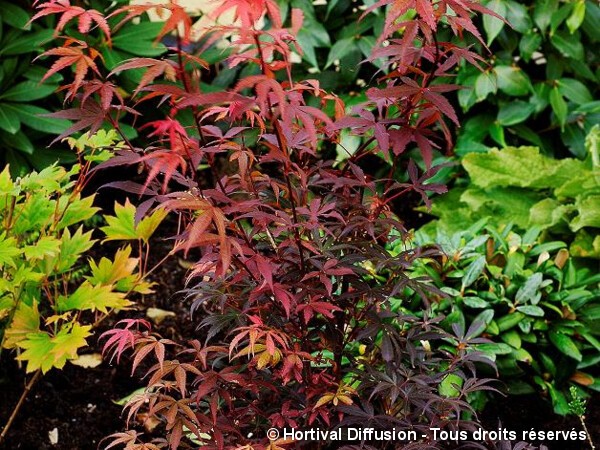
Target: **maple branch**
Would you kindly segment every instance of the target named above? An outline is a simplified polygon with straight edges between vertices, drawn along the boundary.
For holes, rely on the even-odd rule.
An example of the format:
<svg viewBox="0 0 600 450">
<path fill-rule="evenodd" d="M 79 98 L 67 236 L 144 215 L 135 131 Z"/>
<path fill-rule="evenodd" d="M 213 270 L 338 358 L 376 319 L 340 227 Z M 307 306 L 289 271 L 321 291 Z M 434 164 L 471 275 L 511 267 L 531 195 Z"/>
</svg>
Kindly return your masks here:
<svg viewBox="0 0 600 450">
<path fill-rule="evenodd" d="M 267 94 L 267 101 L 269 109 L 269 119 L 272 122 L 278 144 L 282 152 L 285 152 L 287 159 L 284 171 L 284 175 L 288 189 L 292 212 L 292 216 L 294 225 L 294 238 L 298 249 L 300 260 L 300 264 L 302 272 L 306 272 L 306 265 L 301 241 L 301 237 L 298 230 L 299 222 L 296 210 L 297 207 L 292 188 L 291 180 L 289 174 L 289 163 L 291 156 L 287 148 L 284 143 L 280 128 L 274 113 L 272 104 Z M 263 75 L 267 76 L 266 64 L 258 35 L 254 32 L 254 40 L 257 47 Z"/>
</svg>

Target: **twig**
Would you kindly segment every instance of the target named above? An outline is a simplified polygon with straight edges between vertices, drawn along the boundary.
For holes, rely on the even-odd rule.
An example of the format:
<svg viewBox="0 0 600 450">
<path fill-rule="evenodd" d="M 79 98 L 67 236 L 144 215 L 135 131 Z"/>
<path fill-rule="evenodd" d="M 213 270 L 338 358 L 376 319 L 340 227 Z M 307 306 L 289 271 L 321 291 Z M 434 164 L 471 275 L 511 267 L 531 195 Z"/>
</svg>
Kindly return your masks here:
<svg viewBox="0 0 600 450">
<path fill-rule="evenodd" d="M 13 410 L 9 418 L 0 435 L 0 443 L 2 443 L 10 428 L 23 404 L 28 394 L 31 390 L 39 378 L 41 374 L 41 370 L 37 370 L 33 377 L 30 380 L 25 387 L 23 392 L 17 404 Z"/>
</svg>

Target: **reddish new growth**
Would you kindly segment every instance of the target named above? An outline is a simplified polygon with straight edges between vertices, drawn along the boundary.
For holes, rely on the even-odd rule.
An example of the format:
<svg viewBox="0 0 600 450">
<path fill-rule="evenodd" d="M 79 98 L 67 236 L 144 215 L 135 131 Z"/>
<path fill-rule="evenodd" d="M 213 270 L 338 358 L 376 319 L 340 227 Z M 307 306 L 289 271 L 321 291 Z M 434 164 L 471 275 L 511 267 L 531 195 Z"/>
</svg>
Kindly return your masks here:
<svg viewBox="0 0 600 450">
<path fill-rule="evenodd" d="M 66 87 L 74 107 L 54 115 L 76 121 L 61 137 L 83 130 L 95 131 L 107 123 L 120 131 L 119 119 L 146 104 L 164 108 L 165 116 L 139 128 L 152 144 L 142 149 L 128 144 L 101 167 L 141 163 L 146 169 L 146 183 L 123 182 L 115 184 L 128 192 L 148 196 L 137 211 L 140 217 L 157 203 L 180 215 L 187 227 L 177 238 L 176 249 L 199 254 L 186 285 L 202 340 L 176 343 L 152 334 L 147 323 L 129 320 L 105 334 L 107 352 L 118 357 L 133 349 L 133 366 L 147 368 L 148 390 L 127 403 L 130 422 L 143 411 L 161 421 L 165 437 L 144 444 L 136 431 L 115 434 L 111 446 L 123 445 L 128 449 L 176 448 L 184 443 L 203 442 L 203 449 L 289 449 L 290 442 L 268 440 L 264 434 L 269 427 L 329 426 L 355 424 L 423 430 L 433 427 L 456 429 L 460 412 L 468 408 L 464 396 L 482 387 L 464 367 L 479 357 L 467 347 L 443 354 L 429 352 L 420 342 L 441 337 L 458 342 L 437 328 L 434 321 L 405 317 L 390 299 L 399 299 L 406 288 L 422 291 L 420 280 L 409 279 L 404 270 L 417 258 L 432 254 L 427 250 L 407 250 L 393 257 L 385 247 L 393 238 L 407 239 L 402 223 L 389 207 L 392 200 L 407 193 L 442 192 L 443 186 L 428 184 L 433 148 L 451 147 L 449 122 L 458 125 L 456 114 L 444 95 L 456 87 L 438 82 L 464 60 L 476 64 L 481 58 L 462 47 L 437 40 L 436 31 L 443 23 L 459 36 L 466 31 L 480 38 L 470 16 L 483 8 L 470 0 L 380 0 L 364 14 L 386 7 L 387 22 L 371 58 L 387 61 L 378 85 L 366 90 L 368 100 L 348 115 L 342 99 L 322 89 L 316 80 L 296 80 L 292 75 L 292 54 L 303 52 L 294 36 L 302 28 L 303 12 L 293 9 L 285 21 L 274 0 L 224 0 L 216 7 L 215 16 L 232 11 L 237 24 L 213 27 L 203 38 L 204 49 L 225 38 L 236 48 L 227 65 L 257 65 L 260 73 L 240 79 L 235 87 L 223 92 L 201 92 L 199 81 L 208 68 L 201 56 L 182 49 L 191 39 L 191 19 L 178 4 L 126 6 L 108 16 L 61 1 L 40 2 L 38 15 L 62 14 L 56 32 L 78 17 L 80 32 L 91 31 L 92 20 L 107 38 L 119 27 L 154 8 L 167 20 L 156 40 L 175 33 L 177 45 L 163 59 L 137 58 L 125 61 L 108 74 L 98 53 L 84 42 L 68 39 L 44 55 L 59 58 L 48 73 L 74 66 L 74 82 Z M 128 107 L 118 89 L 117 73 L 135 69 L 145 70 L 132 97 L 136 103 Z M 345 128 L 361 137 L 363 145 L 341 162 L 333 159 L 340 131 Z M 409 183 L 394 178 L 403 166 L 400 154 L 417 146 L 429 170 L 421 175 L 413 162 L 408 165 Z M 451 398 L 438 394 L 437 385 L 451 371 L 466 381 Z M 368 154 L 389 165 L 389 176 L 380 180 L 362 166 Z M 413 7 L 419 15 L 403 22 L 404 13 Z M 414 443 L 412 448 L 433 448 L 435 443 Z M 184 125 L 183 116 L 194 117 L 191 126 Z"/>
</svg>

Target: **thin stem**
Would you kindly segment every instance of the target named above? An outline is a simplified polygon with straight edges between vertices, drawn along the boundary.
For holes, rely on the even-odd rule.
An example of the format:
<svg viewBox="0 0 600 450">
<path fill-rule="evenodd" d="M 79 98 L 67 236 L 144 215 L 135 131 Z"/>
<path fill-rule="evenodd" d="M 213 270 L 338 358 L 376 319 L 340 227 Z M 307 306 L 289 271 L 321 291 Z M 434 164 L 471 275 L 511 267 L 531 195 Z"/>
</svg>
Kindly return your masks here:
<svg viewBox="0 0 600 450">
<path fill-rule="evenodd" d="M 23 392 L 17 404 L 13 410 L 9 418 L 0 435 L 0 443 L 2 443 L 22 406 L 27 396 L 35 384 L 38 380 L 41 374 L 41 370 L 37 370 L 25 387 Z"/>
<path fill-rule="evenodd" d="M 588 442 L 592 450 L 595 450 L 596 447 L 595 446 L 588 429 L 585 422 L 585 415 L 580 415 L 579 418 L 583 428 L 587 436 Z"/>
</svg>

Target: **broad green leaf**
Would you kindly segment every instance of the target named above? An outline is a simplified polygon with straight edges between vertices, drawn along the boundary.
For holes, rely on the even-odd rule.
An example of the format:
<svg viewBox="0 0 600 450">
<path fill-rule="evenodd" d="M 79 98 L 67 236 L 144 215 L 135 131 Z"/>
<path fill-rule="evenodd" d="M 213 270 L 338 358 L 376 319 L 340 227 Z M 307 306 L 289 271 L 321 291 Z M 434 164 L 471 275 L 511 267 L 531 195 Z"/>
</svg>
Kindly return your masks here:
<svg viewBox="0 0 600 450">
<path fill-rule="evenodd" d="M 487 14 L 483 15 L 483 24 L 487 37 L 487 45 L 489 46 L 495 39 L 503 28 L 505 24 L 502 20 Z M 490 0 L 485 6 L 496 13 L 502 17 L 506 17 L 507 9 L 506 5 L 506 1 L 500 0 Z"/>
<path fill-rule="evenodd" d="M 35 53 L 41 50 L 42 44 L 52 40 L 53 34 L 53 30 L 49 28 L 32 33 L 28 33 L 16 34 L 9 40 L 0 47 L 0 56 L 12 56 L 27 53 Z"/>
<path fill-rule="evenodd" d="M 582 355 L 579 349 L 571 337 L 555 330 L 551 330 L 548 335 L 550 340 L 558 350 L 559 350 L 564 354 L 578 361 L 582 361 Z"/>
<path fill-rule="evenodd" d="M 563 220 L 566 220 L 566 214 L 571 208 L 561 204 L 560 202 L 553 198 L 545 198 L 534 205 L 531 209 L 529 219 L 529 224 L 539 226 L 543 228 L 549 228 L 559 223 Z"/>
<path fill-rule="evenodd" d="M 517 307 L 517 310 L 529 316 L 536 317 L 544 317 L 545 314 L 543 309 L 537 306 L 531 305 L 525 305 Z"/>
<path fill-rule="evenodd" d="M 484 71 L 479 74 L 476 79 L 475 84 L 475 91 L 477 102 L 482 101 L 491 93 L 495 94 L 497 91 L 497 81 L 495 72 L 491 71 Z"/>
<path fill-rule="evenodd" d="M 5 103 L 4 105 L 11 113 L 16 115 L 22 123 L 35 130 L 53 134 L 60 134 L 66 130 L 71 124 L 68 120 L 46 117 L 43 116 L 50 113 L 50 111 L 34 105 L 23 103 L 24 104 L 14 103 Z"/>
<path fill-rule="evenodd" d="M 351 53 L 357 46 L 356 39 L 353 37 L 349 37 L 344 39 L 338 40 L 331 48 L 324 68 L 326 69 L 334 63 L 334 61 L 339 60 Z"/>
<path fill-rule="evenodd" d="M 522 343 L 521 338 L 518 332 L 514 330 L 510 330 L 500 335 L 501 339 L 506 343 L 517 349 L 521 348 Z"/>
<path fill-rule="evenodd" d="M 13 134 L 11 134 L 6 132 L 0 131 L 0 143 L 7 147 L 11 147 L 29 155 L 33 154 L 35 149 L 33 144 L 27 136 L 22 130 L 20 130 Z"/>
<path fill-rule="evenodd" d="M 505 0 L 506 6 L 506 18 L 511 27 L 521 33 L 525 33 L 529 31 L 532 27 L 532 21 L 530 17 L 526 6 L 523 5 L 512 0 Z"/>
<path fill-rule="evenodd" d="M 498 88 L 507 94 L 514 96 L 523 96 L 531 93 L 532 87 L 531 83 L 527 74 L 518 67 L 510 66 L 501 66 L 503 65 L 494 67 L 497 79 Z"/>
<path fill-rule="evenodd" d="M 0 103 L 0 128 L 6 131 L 11 134 L 14 134 L 18 132 L 20 128 L 20 122 L 18 117 L 14 113 L 8 104 Z"/>
<path fill-rule="evenodd" d="M 586 197 L 580 197 L 576 199 L 575 205 L 578 215 L 571 220 L 570 226 L 573 231 L 577 231 L 584 227 L 589 227 L 600 228 L 600 195 L 591 195 Z"/>
<path fill-rule="evenodd" d="M 44 98 L 53 93 L 57 88 L 57 86 L 50 84 L 41 84 L 37 82 L 27 80 L 13 86 L 0 94 L 0 99 L 5 101 L 20 102 L 27 102 Z"/>
<path fill-rule="evenodd" d="M 579 32 L 575 32 L 572 34 L 560 31 L 551 36 L 550 40 L 553 45 L 563 56 L 579 60 L 583 60 L 585 55 L 583 46 Z"/>
<path fill-rule="evenodd" d="M 537 50 L 538 50 L 542 43 L 542 35 L 533 31 L 530 31 L 522 37 L 519 43 L 519 51 L 522 58 L 527 62 L 531 59 L 532 54 Z"/>
<path fill-rule="evenodd" d="M 507 186 L 514 186 L 541 189 L 553 188 L 561 185 L 572 179 L 573 175 L 584 170 L 584 165 L 580 161 L 572 159 L 557 160 L 542 155 L 537 147 L 508 147 L 501 150 L 494 149 L 485 154 L 472 153 L 467 155 L 463 158 L 463 164 L 474 184 L 483 188 Z"/>
<path fill-rule="evenodd" d="M 4 1 L 0 1 L 0 10 L 1 12 L 0 19 L 4 22 L 12 27 L 19 29 L 28 29 L 31 27 L 28 24 L 30 17 L 29 13 L 23 9 L 16 5 L 10 2 Z"/>
<path fill-rule="evenodd" d="M 486 262 L 485 256 L 480 256 L 471 262 L 467 268 L 464 276 L 462 280 L 462 284 L 461 289 L 464 293 L 464 289 L 474 283 L 484 270 Z"/>
<path fill-rule="evenodd" d="M 440 383 L 438 390 L 439 394 L 444 397 L 450 398 L 459 397 L 464 381 L 460 376 L 453 373 L 448 373 L 443 379 Z"/>
<path fill-rule="evenodd" d="M 559 87 L 554 86 L 550 91 L 549 98 L 550 104 L 559 124 L 561 125 L 561 128 L 563 128 L 565 124 L 568 112 L 568 108 L 567 104 L 564 100 L 558 88 Z"/>
<path fill-rule="evenodd" d="M 594 101 L 593 96 L 585 85 L 579 81 L 569 78 L 562 78 L 557 81 L 558 89 L 561 94 L 568 99 L 579 105 L 582 105 Z"/>
<path fill-rule="evenodd" d="M 585 18 L 586 6 L 585 0 L 578 0 L 574 3 L 572 13 L 567 20 L 566 23 L 570 33 L 574 33 L 582 24 Z"/>
<path fill-rule="evenodd" d="M 53 348 L 52 353 L 55 359 L 55 366 L 58 368 L 62 368 L 66 359 L 73 359 L 77 357 L 77 351 L 81 348 L 87 345 L 86 338 L 91 335 L 90 331 L 92 327 L 88 325 L 83 326 L 76 322 L 74 322 L 72 326 L 64 326 L 52 339 Z"/>
<path fill-rule="evenodd" d="M 522 101 L 515 101 L 506 103 L 501 106 L 498 115 L 498 122 L 504 126 L 509 126 L 524 122 L 535 110 L 535 106 L 530 103 Z"/>
<path fill-rule="evenodd" d="M 541 286 L 543 279 L 543 274 L 538 272 L 531 275 L 526 281 L 524 285 L 519 288 L 516 294 L 515 299 L 515 304 L 523 304 L 528 303 L 537 304 L 539 300 L 539 290 Z"/>
<path fill-rule="evenodd" d="M 539 28 L 542 33 L 545 33 L 546 29 L 551 23 L 551 18 L 553 14 L 558 8 L 559 0 L 538 0 L 533 4 L 535 5 L 534 10 L 533 17 L 536 24 Z"/>
</svg>

